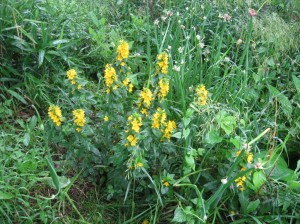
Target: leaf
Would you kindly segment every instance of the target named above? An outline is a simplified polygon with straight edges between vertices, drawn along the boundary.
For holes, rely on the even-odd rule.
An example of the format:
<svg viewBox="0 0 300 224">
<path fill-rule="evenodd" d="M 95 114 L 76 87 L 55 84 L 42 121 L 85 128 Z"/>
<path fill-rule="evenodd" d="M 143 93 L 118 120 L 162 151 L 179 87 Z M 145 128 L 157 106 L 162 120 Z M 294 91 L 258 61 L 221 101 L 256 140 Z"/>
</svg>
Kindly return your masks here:
<svg viewBox="0 0 300 224">
<path fill-rule="evenodd" d="M 188 137 L 190 133 L 190 129 L 189 128 L 187 129 L 183 129 L 183 135 L 186 140 L 187 138 Z"/>
<path fill-rule="evenodd" d="M 293 81 L 298 93 L 300 93 L 300 79 L 293 75 L 293 77 L 292 75 Z"/>
<path fill-rule="evenodd" d="M 172 137 L 179 139 L 183 138 L 182 137 L 182 133 L 181 132 L 177 132 L 173 134 Z"/>
<path fill-rule="evenodd" d="M 260 200 L 258 199 L 254 201 L 252 201 L 250 202 L 247 207 L 246 212 L 248 214 L 256 210 L 260 203 Z"/>
<path fill-rule="evenodd" d="M 0 191 L 0 200 L 5 200 L 14 198 L 15 196 L 9 193 Z"/>
<path fill-rule="evenodd" d="M 233 130 L 236 125 L 236 118 L 232 116 L 227 116 L 222 120 L 221 125 L 221 127 L 228 135 L 233 132 Z"/>
<path fill-rule="evenodd" d="M 266 62 L 269 66 L 273 67 L 275 64 L 274 59 L 272 58 L 270 58 L 266 60 Z"/>
<path fill-rule="evenodd" d="M 191 155 L 186 155 L 185 158 L 186 163 L 190 169 L 194 170 L 195 172 L 195 161 L 193 156 Z"/>
<path fill-rule="evenodd" d="M 172 222 L 177 222 L 179 223 L 186 222 L 186 215 L 183 211 L 181 207 L 177 207 L 174 213 L 174 219 L 173 217 Z"/>
<path fill-rule="evenodd" d="M 216 144 L 222 142 L 223 138 L 219 136 L 218 132 L 217 131 L 213 129 L 214 130 L 212 130 L 206 135 L 205 142 L 209 144 Z"/>
<path fill-rule="evenodd" d="M 30 137 L 29 133 L 26 133 L 24 136 L 23 140 L 23 144 L 26 146 L 28 146 L 30 142 Z"/>
<path fill-rule="evenodd" d="M 289 118 L 291 117 L 292 111 L 293 109 L 291 104 L 287 97 L 282 93 L 274 87 L 273 86 L 269 86 L 269 88 L 270 92 L 273 98 L 277 97 L 278 100 L 285 115 Z"/>
<path fill-rule="evenodd" d="M 253 175 L 253 182 L 255 189 L 253 189 L 257 192 L 260 188 L 266 181 L 266 177 L 263 171 L 256 171 Z"/>
<path fill-rule="evenodd" d="M 53 165 L 52 166 L 52 161 L 51 157 L 46 157 L 46 162 L 50 171 L 50 175 L 51 175 L 53 182 L 58 192 L 59 194 L 61 190 L 61 184 L 60 186 L 59 178 Z"/>
<path fill-rule="evenodd" d="M 43 63 L 45 56 L 45 50 L 41 50 L 39 51 L 38 62 L 38 67 L 40 67 Z"/>
<path fill-rule="evenodd" d="M 27 104 L 27 103 L 23 97 L 14 91 L 9 89 L 6 91 L 8 92 L 14 97 L 22 102 L 22 103 Z"/>
</svg>

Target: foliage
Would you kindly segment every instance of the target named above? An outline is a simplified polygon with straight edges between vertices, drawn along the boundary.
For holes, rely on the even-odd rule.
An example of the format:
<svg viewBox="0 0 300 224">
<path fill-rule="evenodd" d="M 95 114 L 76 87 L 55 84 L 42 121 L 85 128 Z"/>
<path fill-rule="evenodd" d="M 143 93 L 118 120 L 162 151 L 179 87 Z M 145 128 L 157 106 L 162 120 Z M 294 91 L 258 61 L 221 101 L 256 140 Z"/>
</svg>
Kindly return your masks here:
<svg viewBox="0 0 300 224">
<path fill-rule="evenodd" d="M 74 223 L 226 223 L 296 223 L 300 213 L 299 200 L 299 129 L 300 82 L 299 71 L 299 15 L 296 1 L 210 1 L 88 1 L 84 3 L 76 0 L 26 1 L 7 0 L 0 3 L 0 59 L 0 113 L 2 158 L 0 200 L 0 220 L 6 223 Z"/>
</svg>

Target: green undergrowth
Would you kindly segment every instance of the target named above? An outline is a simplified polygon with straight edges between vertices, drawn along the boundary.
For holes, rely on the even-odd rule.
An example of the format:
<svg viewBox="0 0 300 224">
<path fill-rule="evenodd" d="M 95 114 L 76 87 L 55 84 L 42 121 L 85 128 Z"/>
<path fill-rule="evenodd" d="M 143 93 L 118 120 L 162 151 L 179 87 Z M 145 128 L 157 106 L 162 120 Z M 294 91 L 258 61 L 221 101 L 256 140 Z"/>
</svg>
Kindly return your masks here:
<svg viewBox="0 0 300 224">
<path fill-rule="evenodd" d="M 299 157 L 300 109 L 299 5 L 297 1 L 268 0 L 230 1 L 93 1 L 62 0 L 38 1 L 3 0 L 0 4 L 0 139 L 1 160 L 0 177 L 0 222 L 7 223 L 227 223 L 299 223 L 300 206 Z"/>
</svg>

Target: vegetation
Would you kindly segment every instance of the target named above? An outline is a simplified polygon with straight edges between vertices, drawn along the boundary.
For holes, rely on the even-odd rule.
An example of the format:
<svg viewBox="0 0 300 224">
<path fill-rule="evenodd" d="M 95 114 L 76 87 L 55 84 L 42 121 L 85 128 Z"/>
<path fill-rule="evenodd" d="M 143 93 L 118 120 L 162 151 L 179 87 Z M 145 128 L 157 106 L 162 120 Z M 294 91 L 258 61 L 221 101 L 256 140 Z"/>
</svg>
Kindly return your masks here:
<svg viewBox="0 0 300 224">
<path fill-rule="evenodd" d="M 0 4 L 0 151 L 0 223 L 233 223 L 300 223 L 300 162 L 299 158 L 300 136 L 300 5 L 298 1 L 268 0 L 229 1 L 215 0 L 114 1 L 44 0 L 3 0 Z"/>
</svg>

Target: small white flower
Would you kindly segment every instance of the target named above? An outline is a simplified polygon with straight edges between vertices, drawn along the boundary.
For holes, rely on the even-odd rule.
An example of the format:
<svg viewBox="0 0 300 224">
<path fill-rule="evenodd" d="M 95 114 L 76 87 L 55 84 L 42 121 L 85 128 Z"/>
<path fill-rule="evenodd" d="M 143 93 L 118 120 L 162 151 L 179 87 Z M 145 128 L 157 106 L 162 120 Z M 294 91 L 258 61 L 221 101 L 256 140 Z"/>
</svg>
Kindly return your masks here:
<svg viewBox="0 0 300 224">
<path fill-rule="evenodd" d="M 188 41 L 190 38 L 189 34 L 186 38 Z"/>
<path fill-rule="evenodd" d="M 259 163 L 255 164 L 255 169 L 263 169 L 263 164 Z"/>
<path fill-rule="evenodd" d="M 185 26 L 183 24 L 179 27 L 181 27 L 181 29 L 185 29 Z"/>
<path fill-rule="evenodd" d="M 203 20 L 206 20 L 208 18 L 205 16 L 204 15 Z"/>
<path fill-rule="evenodd" d="M 203 219 L 205 222 L 208 218 L 207 215 L 204 215 Z"/>
<path fill-rule="evenodd" d="M 181 14 L 178 12 L 175 14 L 178 16 Z"/>
<path fill-rule="evenodd" d="M 181 60 L 181 65 L 183 65 L 184 64 L 184 60 Z"/>
<path fill-rule="evenodd" d="M 227 184 L 228 181 L 227 178 L 223 178 L 225 179 L 221 179 L 222 184 Z"/>
<path fill-rule="evenodd" d="M 180 47 L 179 46 L 178 51 L 180 54 L 183 52 L 184 48 L 185 47 Z"/>
<path fill-rule="evenodd" d="M 181 20 L 178 20 L 179 25 L 181 22 Z"/>
<path fill-rule="evenodd" d="M 237 44 L 238 45 L 242 44 L 243 40 L 242 42 L 242 39 L 238 39 Z"/>
<path fill-rule="evenodd" d="M 159 20 L 157 18 L 154 22 L 154 25 L 158 26 L 159 22 Z"/>
<path fill-rule="evenodd" d="M 172 48 L 169 44 L 168 46 L 168 50 L 171 50 Z"/>
<path fill-rule="evenodd" d="M 180 70 L 180 66 L 174 65 L 173 68 L 174 71 L 179 72 Z"/>
<path fill-rule="evenodd" d="M 229 62 L 230 60 L 230 58 L 229 57 L 225 57 L 224 60 L 224 62 Z"/>
<path fill-rule="evenodd" d="M 204 10 L 204 5 L 201 5 L 201 9 Z"/>
<path fill-rule="evenodd" d="M 188 9 L 190 8 L 186 7 L 186 11 L 190 10 Z"/>
<path fill-rule="evenodd" d="M 204 44 L 202 41 L 200 44 L 199 42 L 199 46 L 202 50 L 203 49 L 205 45 Z"/>
<path fill-rule="evenodd" d="M 168 18 L 165 16 L 163 16 L 161 17 L 162 21 L 164 21 Z"/>
<path fill-rule="evenodd" d="M 200 35 L 196 35 L 196 39 L 199 41 L 201 38 L 201 36 Z"/>
</svg>

